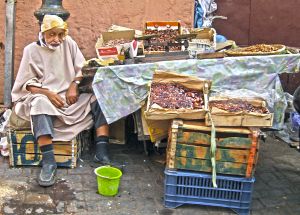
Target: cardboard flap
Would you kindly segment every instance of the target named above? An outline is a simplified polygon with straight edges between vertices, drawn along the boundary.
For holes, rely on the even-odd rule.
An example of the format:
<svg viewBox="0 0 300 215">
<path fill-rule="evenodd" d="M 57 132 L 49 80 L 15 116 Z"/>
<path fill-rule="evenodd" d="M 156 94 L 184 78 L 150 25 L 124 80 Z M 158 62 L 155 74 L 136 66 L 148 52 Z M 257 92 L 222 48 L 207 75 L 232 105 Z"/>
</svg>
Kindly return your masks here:
<svg viewBox="0 0 300 215">
<path fill-rule="evenodd" d="M 222 97 L 214 96 L 216 97 L 211 97 L 210 96 L 209 101 L 216 101 L 233 100 L 241 100 L 246 101 L 256 107 L 266 107 L 266 103 L 263 99 L 259 98 L 252 98 L 254 97 L 248 98 L 245 97 L 241 98 L 234 98 L 226 97 Z"/>
<path fill-rule="evenodd" d="M 102 34 L 104 42 L 106 42 L 110 40 L 123 39 L 130 40 L 134 39 L 135 33 L 135 31 L 133 30 L 126 30 L 124 31 L 107 32 L 103 32 Z"/>
<path fill-rule="evenodd" d="M 208 89 L 210 89 L 211 85 L 211 81 L 209 80 L 199 78 L 195 76 L 181 74 L 169 71 L 168 71 L 156 70 L 153 75 L 153 79 L 152 83 L 177 83 L 182 85 L 187 88 L 192 89 L 203 91 L 203 89 L 206 83 L 208 84 Z"/>
<path fill-rule="evenodd" d="M 197 34 L 196 39 L 209 39 L 210 41 L 214 41 L 214 38 L 216 33 L 215 29 L 211 28 L 197 28 L 195 29 L 191 29 L 191 33 L 195 33 Z"/>
</svg>

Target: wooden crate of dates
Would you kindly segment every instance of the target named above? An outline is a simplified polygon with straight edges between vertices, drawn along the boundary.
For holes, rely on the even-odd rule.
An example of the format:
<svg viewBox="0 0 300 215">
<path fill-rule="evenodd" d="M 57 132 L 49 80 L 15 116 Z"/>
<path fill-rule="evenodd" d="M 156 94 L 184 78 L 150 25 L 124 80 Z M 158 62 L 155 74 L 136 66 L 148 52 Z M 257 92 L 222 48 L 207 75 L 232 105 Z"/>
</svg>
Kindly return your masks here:
<svg viewBox="0 0 300 215">
<path fill-rule="evenodd" d="M 204 122 L 194 121 L 173 120 L 169 134 L 167 153 L 167 163 L 166 165 L 168 169 L 175 169 L 190 170 L 202 172 L 211 172 L 212 170 L 210 151 L 211 139 L 211 127 L 205 126 Z M 219 127 L 216 127 L 216 169 L 216 174 L 225 174 L 236 175 L 246 177 L 253 177 L 258 157 L 259 143 L 259 129 L 255 128 Z"/>
<path fill-rule="evenodd" d="M 158 54 L 166 52 L 178 52 L 182 51 L 182 44 L 177 40 L 176 39 L 181 33 L 181 26 L 180 22 L 174 21 L 162 21 L 152 22 L 150 21 L 145 24 L 144 36 L 149 36 L 149 38 L 143 42 L 145 47 L 144 52 L 146 54 Z"/>
<path fill-rule="evenodd" d="M 150 92 L 148 98 L 146 111 L 144 112 L 146 119 L 153 120 L 163 120 L 179 118 L 184 119 L 204 119 L 207 108 L 207 95 L 211 85 L 211 81 L 191 76 L 184 75 L 172 72 L 160 71 L 156 71 L 153 76 L 153 80 L 150 88 Z"/>
<path fill-rule="evenodd" d="M 260 127 L 271 127 L 273 123 L 273 115 L 266 106 L 266 102 L 260 99 L 240 99 L 226 98 L 210 97 L 208 105 L 211 115 L 211 119 L 207 113 L 206 118 L 206 125 L 211 125 L 211 121 L 212 120 L 215 126 L 244 126 L 249 127 L 247 126 Z"/>
</svg>

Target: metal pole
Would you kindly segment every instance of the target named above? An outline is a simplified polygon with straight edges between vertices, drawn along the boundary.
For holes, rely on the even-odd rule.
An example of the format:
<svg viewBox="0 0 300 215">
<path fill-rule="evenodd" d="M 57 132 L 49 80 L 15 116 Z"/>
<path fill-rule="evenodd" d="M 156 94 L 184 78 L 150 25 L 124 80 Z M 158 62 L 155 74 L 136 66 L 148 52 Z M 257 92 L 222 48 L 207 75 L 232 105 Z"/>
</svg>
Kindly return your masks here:
<svg viewBox="0 0 300 215">
<path fill-rule="evenodd" d="M 5 68 L 4 79 L 4 104 L 7 108 L 11 106 L 11 92 L 14 76 L 14 58 L 15 36 L 15 6 L 16 0 L 6 0 L 6 15 L 5 36 L 5 65 L 4 70 Z"/>
<path fill-rule="evenodd" d="M 65 9 L 64 8 L 62 4 L 62 0 L 42 0 L 42 4 L 40 8 L 34 12 L 34 16 L 38 19 L 41 25 L 44 15 L 49 14 L 60 16 L 64 21 L 67 20 L 70 15 L 70 13 Z"/>
</svg>

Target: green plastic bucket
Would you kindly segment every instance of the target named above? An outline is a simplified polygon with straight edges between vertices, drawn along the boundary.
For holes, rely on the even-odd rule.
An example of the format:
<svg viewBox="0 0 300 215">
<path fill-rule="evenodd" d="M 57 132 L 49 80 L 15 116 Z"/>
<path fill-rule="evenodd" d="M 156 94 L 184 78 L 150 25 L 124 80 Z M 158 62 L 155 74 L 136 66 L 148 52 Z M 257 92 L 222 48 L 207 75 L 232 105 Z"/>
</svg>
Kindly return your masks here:
<svg viewBox="0 0 300 215">
<path fill-rule="evenodd" d="M 98 189 L 99 194 L 103 195 L 104 196 L 115 196 L 118 192 L 119 185 L 122 174 L 122 172 L 118 169 L 114 167 L 108 166 L 103 166 L 96 168 L 94 171 L 97 177 Z"/>
</svg>

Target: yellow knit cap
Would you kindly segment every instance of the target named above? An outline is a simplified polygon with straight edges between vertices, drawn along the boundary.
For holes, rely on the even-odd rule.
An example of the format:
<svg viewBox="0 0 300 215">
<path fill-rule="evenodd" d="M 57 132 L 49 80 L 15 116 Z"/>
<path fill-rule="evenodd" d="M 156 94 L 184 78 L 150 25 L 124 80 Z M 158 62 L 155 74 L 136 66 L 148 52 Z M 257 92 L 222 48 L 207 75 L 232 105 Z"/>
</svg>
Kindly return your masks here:
<svg viewBox="0 0 300 215">
<path fill-rule="evenodd" d="M 67 32 L 67 23 L 63 21 L 63 19 L 56 15 L 45 15 L 43 19 L 43 21 L 41 27 L 41 31 L 42 33 L 46 31 L 50 30 L 54 28 L 58 28 L 66 30 L 66 34 Z"/>
</svg>

